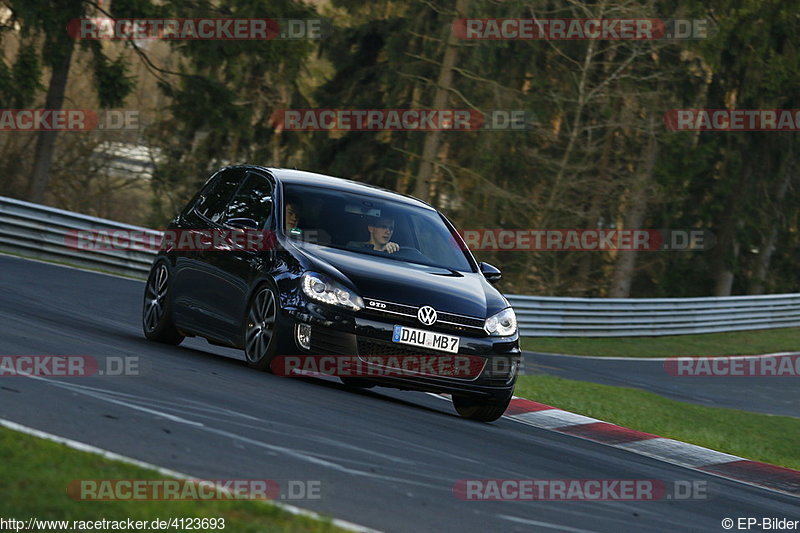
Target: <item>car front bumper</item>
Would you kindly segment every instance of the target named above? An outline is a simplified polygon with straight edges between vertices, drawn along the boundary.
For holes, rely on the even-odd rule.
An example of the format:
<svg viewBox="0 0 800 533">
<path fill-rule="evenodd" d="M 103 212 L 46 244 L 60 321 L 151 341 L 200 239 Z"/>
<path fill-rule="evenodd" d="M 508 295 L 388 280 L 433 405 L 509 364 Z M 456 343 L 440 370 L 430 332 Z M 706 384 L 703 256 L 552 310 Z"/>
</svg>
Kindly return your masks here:
<svg viewBox="0 0 800 533">
<path fill-rule="evenodd" d="M 361 378 L 377 385 L 410 390 L 494 399 L 498 401 L 507 401 L 513 391 L 520 362 L 518 335 L 506 337 L 475 336 L 458 334 L 450 330 L 443 333 L 459 337 L 458 356 L 469 356 L 473 361 L 479 358 L 485 361 L 479 374 L 460 377 L 405 372 L 388 375 L 376 368 L 375 377 L 370 375 Z M 310 349 L 305 349 L 297 343 L 298 352 L 302 354 L 341 356 L 357 356 L 369 366 L 370 356 L 398 356 L 410 355 L 453 356 L 447 352 L 424 349 L 392 342 L 395 325 L 410 325 L 401 321 L 394 322 L 383 317 L 365 316 L 311 303 L 287 312 L 294 337 L 298 324 L 308 324 L 311 329 Z M 419 324 L 409 326 L 419 328 Z"/>
</svg>

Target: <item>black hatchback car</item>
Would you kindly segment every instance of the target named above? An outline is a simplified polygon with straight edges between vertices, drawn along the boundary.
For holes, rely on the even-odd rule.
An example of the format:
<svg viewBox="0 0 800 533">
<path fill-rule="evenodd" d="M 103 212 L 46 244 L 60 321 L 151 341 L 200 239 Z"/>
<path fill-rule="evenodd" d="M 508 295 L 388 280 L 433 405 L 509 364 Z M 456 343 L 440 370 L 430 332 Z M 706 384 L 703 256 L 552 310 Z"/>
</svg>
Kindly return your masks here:
<svg viewBox="0 0 800 533">
<path fill-rule="evenodd" d="M 433 207 L 414 198 L 352 181 L 302 171 L 254 166 L 230 166 L 217 171 L 169 226 L 145 287 L 142 326 L 147 339 L 178 345 L 187 336 L 201 336 L 214 344 L 244 349 L 248 365 L 267 370 L 279 359 L 302 354 L 356 357 L 385 369 L 385 356 L 457 356 L 481 363 L 468 373 L 437 373 L 418 368 L 404 372 L 381 372 L 342 376 L 344 384 L 362 387 L 377 385 L 420 391 L 449 394 L 459 415 L 475 420 L 494 421 L 502 415 L 512 397 L 520 356 L 516 317 L 507 300 L 490 284 L 500 279 L 500 271 L 487 263 L 477 263 L 450 222 Z M 210 247 L 181 245 L 187 233 L 215 243 Z M 256 232 L 260 246 L 249 246 L 235 235 Z"/>
</svg>

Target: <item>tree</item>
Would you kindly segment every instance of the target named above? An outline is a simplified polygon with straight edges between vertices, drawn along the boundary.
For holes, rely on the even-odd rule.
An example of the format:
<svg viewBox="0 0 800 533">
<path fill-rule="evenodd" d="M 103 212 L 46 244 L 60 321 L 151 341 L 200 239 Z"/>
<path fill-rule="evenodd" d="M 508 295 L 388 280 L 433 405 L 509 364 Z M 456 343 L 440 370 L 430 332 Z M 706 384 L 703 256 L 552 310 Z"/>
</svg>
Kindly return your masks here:
<svg viewBox="0 0 800 533">
<path fill-rule="evenodd" d="M 94 6 L 87 0 L 8 0 L 6 6 L 12 13 L 12 21 L 20 24 L 22 37 L 35 36 L 43 42 L 39 51 L 41 59 L 36 59 L 50 69 L 44 108 L 50 110 L 62 110 L 76 41 L 67 31 L 68 21 L 84 17 Z M 104 54 L 101 46 L 96 42 L 89 45 L 94 57 L 95 87 L 102 107 L 112 107 L 121 104 L 133 87 L 133 81 L 125 78 L 126 64 L 120 60 L 111 61 Z M 37 133 L 34 151 L 34 165 L 29 184 L 28 196 L 31 201 L 43 202 L 50 177 L 50 171 L 56 148 L 57 130 L 46 130 Z M 32 49 L 26 48 L 26 53 L 30 54 Z"/>
<path fill-rule="evenodd" d="M 297 146 L 287 147 L 282 145 L 285 138 L 271 121 L 274 111 L 305 104 L 302 84 L 306 75 L 306 63 L 315 46 L 310 40 L 207 40 L 171 41 L 172 60 L 179 65 L 171 70 L 161 68 L 159 87 L 171 102 L 151 131 L 151 142 L 165 155 L 157 165 L 153 181 L 155 194 L 153 224 L 160 224 L 179 208 L 212 171 L 223 165 L 246 162 L 279 166 L 287 163 Z M 287 18 L 304 19 L 318 17 L 314 9 L 298 0 L 263 0 L 204 2 L 189 5 L 175 0 L 166 4 L 167 8 L 185 18 L 215 17 L 234 18 Z M 162 198 L 168 198 L 168 205 L 163 205 Z"/>
</svg>

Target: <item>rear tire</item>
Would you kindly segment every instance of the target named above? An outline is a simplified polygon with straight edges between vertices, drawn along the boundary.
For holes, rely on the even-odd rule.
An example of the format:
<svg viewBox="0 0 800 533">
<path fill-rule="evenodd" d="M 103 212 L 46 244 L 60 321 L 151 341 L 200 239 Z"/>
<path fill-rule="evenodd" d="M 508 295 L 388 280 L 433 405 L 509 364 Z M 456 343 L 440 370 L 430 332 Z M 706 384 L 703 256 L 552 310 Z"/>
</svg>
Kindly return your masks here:
<svg viewBox="0 0 800 533">
<path fill-rule="evenodd" d="M 165 261 L 161 261 L 154 265 L 149 275 L 145 290 L 142 315 L 143 332 L 148 340 L 173 345 L 178 345 L 186 338 L 178 331 L 173 322 L 170 297 L 170 271 Z"/>
<path fill-rule="evenodd" d="M 507 399 L 503 400 L 457 396 L 452 396 L 453 405 L 461 417 L 468 419 L 483 422 L 491 422 L 500 418 L 506 410 L 511 400 L 511 394 Z"/>
</svg>

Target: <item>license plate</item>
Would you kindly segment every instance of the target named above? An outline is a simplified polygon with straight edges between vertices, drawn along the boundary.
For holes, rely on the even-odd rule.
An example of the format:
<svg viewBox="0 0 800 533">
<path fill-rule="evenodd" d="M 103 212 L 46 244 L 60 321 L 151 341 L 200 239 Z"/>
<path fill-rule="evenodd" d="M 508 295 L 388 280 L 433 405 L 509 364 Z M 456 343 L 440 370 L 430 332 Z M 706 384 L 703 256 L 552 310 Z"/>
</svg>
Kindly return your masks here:
<svg viewBox="0 0 800 533">
<path fill-rule="evenodd" d="M 457 353 L 459 346 L 459 337 L 452 336 L 418 329 L 395 325 L 392 340 L 393 342 L 452 353 Z"/>
</svg>

